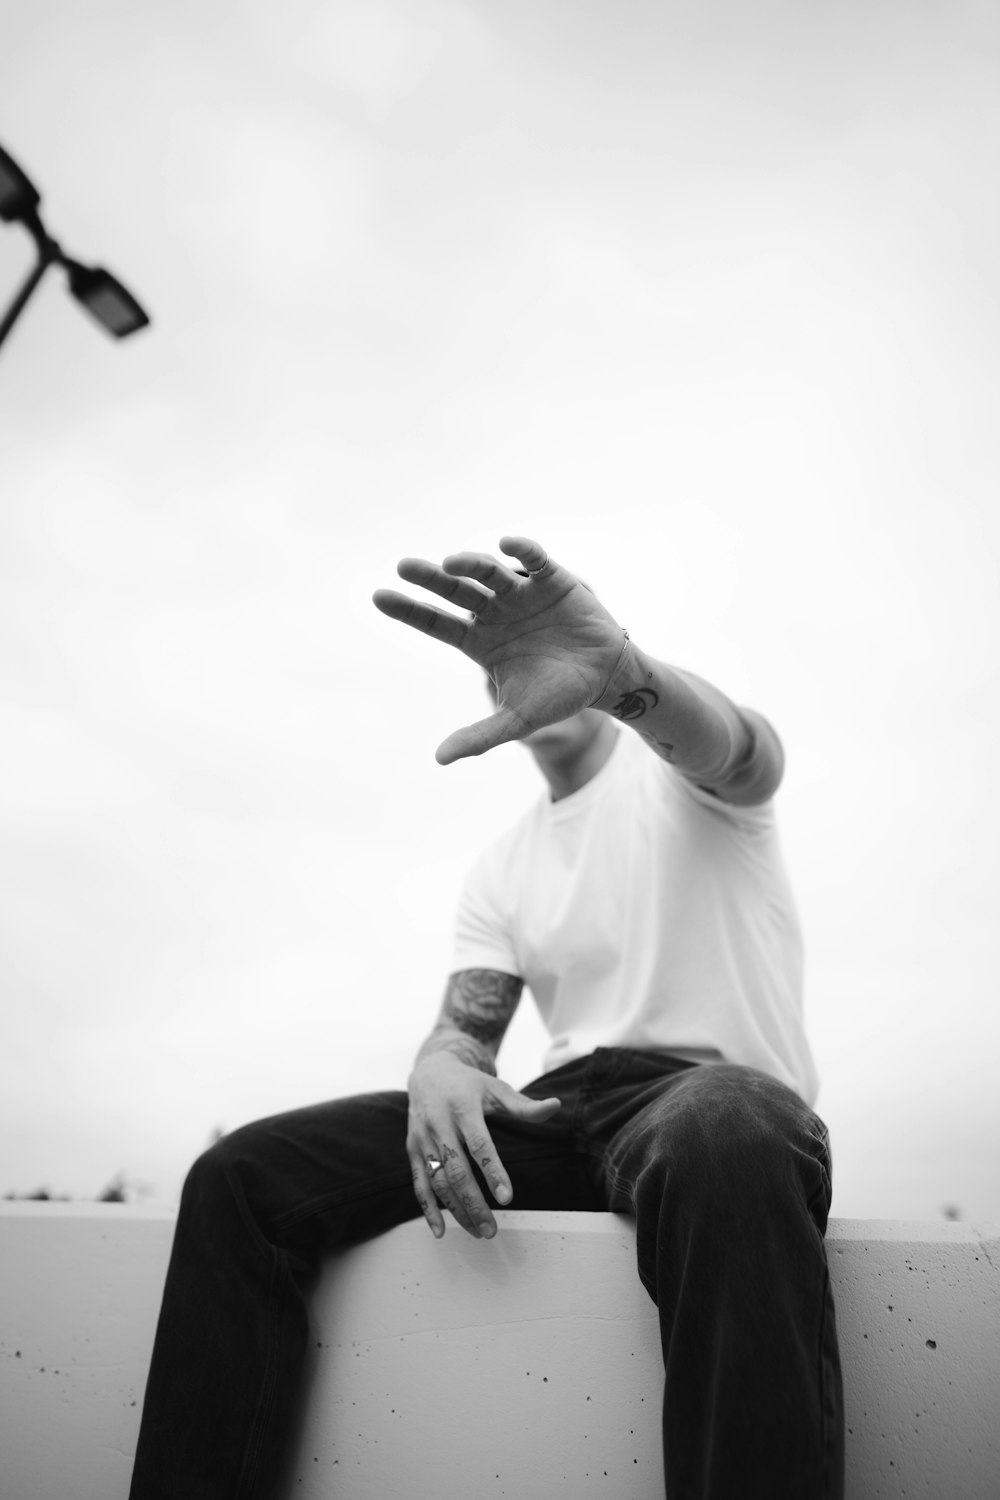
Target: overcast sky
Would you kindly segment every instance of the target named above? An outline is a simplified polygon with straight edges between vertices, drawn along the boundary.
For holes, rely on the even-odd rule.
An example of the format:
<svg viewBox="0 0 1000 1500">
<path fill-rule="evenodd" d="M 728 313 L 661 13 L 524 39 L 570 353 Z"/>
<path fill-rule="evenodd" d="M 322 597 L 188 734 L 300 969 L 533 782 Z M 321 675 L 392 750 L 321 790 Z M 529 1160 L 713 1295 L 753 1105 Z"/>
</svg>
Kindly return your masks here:
<svg viewBox="0 0 1000 1500">
<path fill-rule="evenodd" d="M 80 259 L 107 264 L 149 308 L 152 328 L 116 345 L 73 304 L 51 272 L 0 356 L 0 987 L 0 1190 L 95 1194 L 120 1170 L 136 1192 L 169 1201 L 213 1130 L 331 1095 L 401 1086 L 441 999 L 456 890 L 470 861 L 542 788 L 520 746 L 442 770 L 432 756 L 445 733 L 485 711 L 475 668 L 377 615 L 369 600 L 405 553 L 436 557 L 523 530 L 588 579 L 642 647 L 705 676 L 775 721 L 789 754 L 779 818 L 807 934 L 809 1019 L 834 1146 L 837 1216 L 1000 1219 L 998 951 L 998 470 L 1000 17 L 992 3 L 559 3 L 555 0 L 237 0 L 1 0 L 0 140 L 41 187 L 48 228 Z M 537 1074 L 545 1039 L 526 999 L 499 1061 L 515 1086 Z M 0 225 L 0 297 L 11 296 L 32 255 L 22 230 Z"/>
</svg>

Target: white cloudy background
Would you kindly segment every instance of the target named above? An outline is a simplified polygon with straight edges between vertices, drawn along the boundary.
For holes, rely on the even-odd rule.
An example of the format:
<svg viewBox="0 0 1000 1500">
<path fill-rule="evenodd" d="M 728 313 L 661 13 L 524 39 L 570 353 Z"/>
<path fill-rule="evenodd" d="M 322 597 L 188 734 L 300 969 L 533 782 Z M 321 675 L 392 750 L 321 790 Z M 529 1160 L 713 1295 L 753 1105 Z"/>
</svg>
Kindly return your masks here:
<svg viewBox="0 0 1000 1500">
<path fill-rule="evenodd" d="M 536 772 L 519 746 L 442 770 L 432 756 L 444 733 L 484 710 L 472 666 L 377 616 L 369 599 L 407 552 L 435 557 L 524 529 L 590 580 L 639 642 L 770 714 L 789 750 L 780 816 L 809 942 L 808 1009 L 836 1157 L 837 1215 L 1000 1219 L 997 936 L 998 521 L 1000 17 L 988 0 L 846 3 L 487 0 L 2 0 L 0 140 L 40 185 L 49 227 L 73 254 L 109 265 L 150 308 L 153 328 L 118 346 L 76 309 L 51 273 L 0 356 L 0 987 L 0 1190 L 94 1196 L 119 1171 L 135 1193 L 169 1200 L 213 1129 L 331 1095 L 401 1085 L 440 1000 L 455 892 L 469 859 L 537 793 Z M 500 1060 L 515 1085 L 537 1072 L 543 1033 L 525 1007 Z M 22 230 L 0 227 L 0 297 L 12 293 L 31 258 Z"/>
</svg>

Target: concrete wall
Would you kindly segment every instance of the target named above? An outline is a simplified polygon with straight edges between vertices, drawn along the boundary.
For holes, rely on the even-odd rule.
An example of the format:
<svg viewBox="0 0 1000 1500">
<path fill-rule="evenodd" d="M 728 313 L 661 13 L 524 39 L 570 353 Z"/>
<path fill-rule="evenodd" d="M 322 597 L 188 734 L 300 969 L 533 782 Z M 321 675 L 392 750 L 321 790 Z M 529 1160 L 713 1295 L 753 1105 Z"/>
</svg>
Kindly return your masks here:
<svg viewBox="0 0 1000 1500">
<path fill-rule="evenodd" d="M 661 1371 L 655 1310 L 634 1274 L 634 1230 L 629 1220 L 609 1215 L 543 1214 L 507 1210 L 495 1241 L 476 1243 L 454 1228 L 437 1244 L 421 1222 L 407 1225 L 330 1263 L 316 1296 L 313 1387 L 288 1500 L 381 1500 L 394 1493 L 418 1500 L 478 1497 L 663 1497 L 659 1425 Z M 0 1494 L 7 1500 L 125 1500 L 172 1224 L 171 1212 L 116 1205 L 0 1203 Z M 833 1221 L 828 1239 L 845 1370 L 849 1500 L 1000 1500 L 1000 1241 L 995 1230 L 961 1224 Z"/>
</svg>

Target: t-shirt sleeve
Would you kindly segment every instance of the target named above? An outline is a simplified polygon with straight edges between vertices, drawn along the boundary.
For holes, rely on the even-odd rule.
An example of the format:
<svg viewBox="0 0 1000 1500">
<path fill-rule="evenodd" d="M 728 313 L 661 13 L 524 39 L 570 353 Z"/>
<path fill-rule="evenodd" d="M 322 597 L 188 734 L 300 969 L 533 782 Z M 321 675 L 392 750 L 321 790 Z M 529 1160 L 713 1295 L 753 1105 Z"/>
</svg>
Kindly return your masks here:
<svg viewBox="0 0 1000 1500">
<path fill-rule="evenodd" d="M 751 806 L 739 806 L 725 801 L 678 772 L 674 772 L 676 785 L 681 794 L 738 828 L 750 833 L 764 833 L 774 826 L 774 807 L 773 800 Z"/>
<path fill-rule="evenodd" d="M 493 856 L 487 855 L 479 860 L 467 877 L 460 896 L 456 918 L 451 972 L 472 968 L 486 968 L 521 977 L 508 923 L 503 915 Z"/>
</svg>

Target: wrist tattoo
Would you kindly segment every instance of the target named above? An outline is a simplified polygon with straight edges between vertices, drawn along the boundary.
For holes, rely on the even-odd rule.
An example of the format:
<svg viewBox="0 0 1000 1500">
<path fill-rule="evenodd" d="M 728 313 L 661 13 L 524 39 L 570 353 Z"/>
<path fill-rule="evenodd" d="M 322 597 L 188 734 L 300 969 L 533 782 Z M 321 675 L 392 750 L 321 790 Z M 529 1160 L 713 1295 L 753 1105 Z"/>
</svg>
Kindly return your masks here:
<svg viewBox="0 0 1000 1500">
<path fill-rule="evenodd" d="M 649 708 L 655 707 L 659 701 L 657 693 L 651 689 L 644 688 L 623 693 L 612 710 L 613 716 L 624 722 L 630 722 L 643 717 Z"/>
<path fill-rule="evenodd" d="M 449 1053 L 468 1066 L 496 1077 L 496 1069 L 492 1054 L 488 1046 L 468 1036 L 456 1035 L 453 1027 L 445 1030 L 443 1046 Z"/>
</svg>

